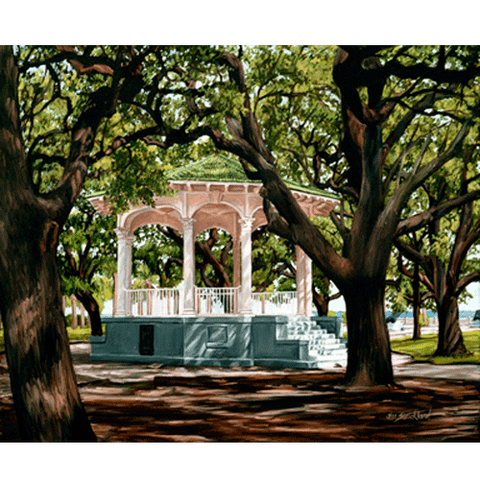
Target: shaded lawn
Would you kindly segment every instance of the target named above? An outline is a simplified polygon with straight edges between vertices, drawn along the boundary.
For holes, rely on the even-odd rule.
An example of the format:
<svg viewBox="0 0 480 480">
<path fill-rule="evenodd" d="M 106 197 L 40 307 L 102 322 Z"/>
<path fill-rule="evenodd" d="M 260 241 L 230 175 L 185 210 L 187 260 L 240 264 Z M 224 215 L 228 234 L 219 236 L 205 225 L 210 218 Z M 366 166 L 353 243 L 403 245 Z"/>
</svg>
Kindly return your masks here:
<svg viewBox="0 0 480 480">
<path fill-rule="evenodd" d="M 208 376 L 200 367 L 162 366 L 155 380 L 131 383 L 124 383 L 113 379 L 79 382 L 82 399 L 99 440 L 106 442 L 375 442 L 415 442 L 419 441 L 440 442 L 479 442 L 480 412 L 480 383 L 473 381 L 431 379 L 404 375 L 398 376 L 396 386 L 361 389 L 343 387 L 344 371 L 326 372 L 319 370 L 278 370 L 255 367 L 209 368 Z M 11 395 L 0 397 L 0 441 L 14 442 L 18 439 Z M 467 332 L 466 337 L 475 342 L 479 332 Z M 71 336 L 89 335 L 89 331 L 77 329 Z M 426 335 L 423 341 L 429 341 L 431 349 L 436 340 Z M 409 339 L 401 339 L 397 342 L 409 346 Z M 73 361 L 81 361 L 80 355 L 76 354 Z M 1 373 L 8 375 L 6 368 Z"/>
<path fill-rule="evenodd" d="M 81 385 L 81 396 L 93 427 L 100 441 L 109 442 L 370 442 L 415 442 L 419 441 L 440 442 L 479 442 L 479 384 L 474 382 L 403 377 L 396 386 L 365 389 L 343 387 L 343 372 L 301 371 L 286 370 L 278 371 L 255 367 L 216 368 L 207 375 L 197 367 L 165 367 L 154 380 L 127 384 L 105 380 Z M 0 441 L 17 441 L 13 407 L 6 397 L 0 400 Z"/>
</svg>

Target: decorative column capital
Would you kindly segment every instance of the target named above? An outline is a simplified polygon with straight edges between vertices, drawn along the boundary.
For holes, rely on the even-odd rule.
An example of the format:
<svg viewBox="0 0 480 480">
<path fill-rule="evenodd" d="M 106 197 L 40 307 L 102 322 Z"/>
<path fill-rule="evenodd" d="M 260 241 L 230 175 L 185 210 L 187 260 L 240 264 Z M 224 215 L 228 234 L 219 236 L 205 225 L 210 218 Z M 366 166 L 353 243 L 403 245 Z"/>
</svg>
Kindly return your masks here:
<svg viewBox="0 0 480 480">
<path fill-rule="evenodd" d="M 189 232 L 193 232 L 194 225 L 195 219 L 188 217 L 182 217 L 182 221 L 184 230 L 184 234 L 187 230 Z"/>
<path fill-rule="evenodd" d="M 116 234 L 119 241 L 124 241 L 128 244 L 132 245 L 135 239 L 135 236 L 128 228 L 120 227 L 114 230 Z"/>
<path fill-rule="evenodd" d="M 242 231 L 249 230 L 247 231 L 251 231 L 253 226 L 254 218 L 252 217 L 243 217 L 238 220 L 241 226 Z"/>
</svg>

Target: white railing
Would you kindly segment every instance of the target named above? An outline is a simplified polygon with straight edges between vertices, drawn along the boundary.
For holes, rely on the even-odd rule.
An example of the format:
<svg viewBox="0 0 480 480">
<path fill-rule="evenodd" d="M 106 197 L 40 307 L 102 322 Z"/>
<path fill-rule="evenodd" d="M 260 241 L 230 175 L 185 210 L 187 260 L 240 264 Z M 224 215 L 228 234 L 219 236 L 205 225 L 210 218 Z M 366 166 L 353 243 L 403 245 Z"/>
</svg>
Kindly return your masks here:
<svg viewBox="0 0 480 480">
<path fill-rule="evenodd" d="M 180 316 L 183 311 L 183 291 L 179 289 L 139 289 L 139 290 L 126 290 L 127 310 L 128 314 L 137 317 L 159 317 Z M 239 310 L 239 303 L 240 287 L 230 288 L 205 288 L 195 287 L 195 308 L 198 315 L 236 315 Z M 270 292 L 252 293 L 252 314 L 257 315 L 297 315 L 297 292 L 291 291 L 289 292 Z"/>
<path fill-rule="evenodd" d="M 137 290 L 126 290 L 127 302 L 127 312 L 134 316 L 153 316 L 162 317 L 179 315 L 182 310 L 183 297 L 180 293 L 180 289 L 141 289 Z"/>
<path fill-rule="evenodd" d="M 252 293 L 252 313 L 258 315 L 297 315 L 297 291 L 289 291 L 287 292 L 266 292 Z"/>
<path fill-rule="evenodd" d="M 198 315 L 235 315 L 238 311 L 238 303 L 239 287 L 223 288 L 203 288 L 195 287 L 196 295 L 196 311 Z"/>
</svg>

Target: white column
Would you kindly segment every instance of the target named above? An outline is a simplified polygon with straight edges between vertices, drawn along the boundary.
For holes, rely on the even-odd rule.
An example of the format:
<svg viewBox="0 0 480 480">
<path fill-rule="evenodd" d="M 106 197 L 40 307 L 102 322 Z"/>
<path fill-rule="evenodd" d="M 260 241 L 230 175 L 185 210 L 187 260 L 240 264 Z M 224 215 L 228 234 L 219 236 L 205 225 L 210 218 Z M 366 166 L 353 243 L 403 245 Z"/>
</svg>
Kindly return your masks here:
<svg viewBox="0 0 480 480">
<path fill-rule="evenodd" d="M 312 316 L 312 264 L 311 260 L 300 247 L 296 246 L 296 251 L 297 260 L 296 269 L 297 299 L 297 315 L 306 316 Z"/>
<path fill-rule="evenodd" d="M 131 313 L 127 300 L 126 290 L 131 290 L 132 251 L 132 247 L 135 237 L 127 228 L 117 228 L 115 230 L 118 240 L 117 269 L 117 278 L 118 282 L 116 308 L 116 316 L 119 317 L 129 316 Z"/>
<path fill-rule="evenodd" d="M 252 315 L 251 301 L 252 279 L 251 250 L 252 251 L 251 239 L 253 220 L 252 218 L 245 218 L 240 220 L 241 224 L 241 232 L 240 236 L 241 244 L 241 281 L 242 279 L 241 288 L 241 293 L 240 297 L 241 301 L 240 310 L 241 315 Z"/>
<path fill-rule="evenodd" d="M 305 277 L 304 273 L 305 267 L 305 256 L 303 251 L 298 245 L 296 248 L 296 275 L 297 297 L 297 315 L 304 316 L 306 315 L 305 308 Z"/>
<path fill-rule="evenodd" d="M 76 329 L 78 327 L 77 312 L 77 304 L 75 295 L 71 295 L 70 299 L 72 303 L 72 329 Z"/>
<path fill-rule="evenodd" d="M 238 288 L 241 284 L 241 245 L 239 233 L 237 227 L 233 236 L 233 254 L 234 258 L 233 265 L 233 286 Z"/>
<path fill-rule="evenodd" d="M 184 257 L 183 268 L 184 290 L 184 296 L 183 315 L 196 315 L 195 304 L 195 258 L 194 219 L 188 218 L 183 218 L 183 243 Z"/>
<path fill-rule="evenodd" d="M 305 315 L 310 318 L 312 315 L 313 293 L 312 292 L 312 261 L 310 257 L 304 253 L 305 259 L 304 273 L 305 275 Z"/>
</svg>

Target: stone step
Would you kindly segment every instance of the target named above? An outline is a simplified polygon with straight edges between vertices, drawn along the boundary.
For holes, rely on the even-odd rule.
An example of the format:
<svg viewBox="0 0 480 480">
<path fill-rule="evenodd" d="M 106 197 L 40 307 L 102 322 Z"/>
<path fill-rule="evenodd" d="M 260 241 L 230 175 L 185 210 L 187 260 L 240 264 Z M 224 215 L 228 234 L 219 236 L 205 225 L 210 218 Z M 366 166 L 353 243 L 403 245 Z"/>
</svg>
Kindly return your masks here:
<svg viewBox="0 0 480 480">
<path fill-rule="evenodd" d="M 330 351 L 331 350 L 343 350 L 347 351 L 347 350 L 346 346 L 342 343 L 338 342 L 339 343 L 319 344 L 309 343 L 309 348 L 320 350 Z"/>
<path fill-rule="evenodd" d="M 321 364 L 328 364 L 329 366 L 333 366 L 339 363 L 342 367 L 347 365 L 347 357 L 346 355 L 341 357 L 323 356 L 316 356 L 314 355 L 309 357 L 309 361 L 313 361 L 316 365 Z"/>
<path fill-rule="evenodd" d="M 316 358 L 319 360 L 323 360 L 323 359 L 331 361 L 339 359 L 346 359 L 347 357 L 347 352 L 345 351 L 338 351 L 336 352 L 330 352 L 330 354 L 323 353 L 318 353 L 312 352 L 312 354 L 309 353 L 309 356 Z"/>
<path fill-rule="evenodd" d="M 311 339 L 312 343 L 319 344 L 333 344 L 340 343 L 340 339 L 335 338 L 334 336 L 332 337 L 321 336 L 315 337 L 317 336 L 310 336 L 312 337 L 308 337 Z"/>
<path fill-rule="evenodd" d="M 343 354 L 345 353 L 346 355 L 347 350 L 344 346 L 340 345 L 338 345 L 334 348 L 326 348 L 323 346 L 314 346 L 309 348 L 309 353 L 313 353 L 323 355 L 330 355 L 334 354 L 338 352 Z"/>
<path fill-rule="evenodd" d="M 313 361 L 316 368 L 332 368 L 340 366 L 346 366 L 347 358 L 347 350 L 345 344 L 333 334 L 329 333 L 314 322 L 309 320 L 300 318 L 289 322 L 284 331 L 288 339 L 304 340 L 308 341 L 308 349 L 309 359 Z"/>
</svg>

